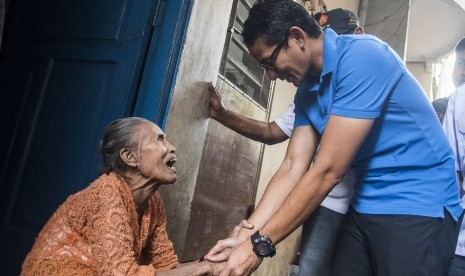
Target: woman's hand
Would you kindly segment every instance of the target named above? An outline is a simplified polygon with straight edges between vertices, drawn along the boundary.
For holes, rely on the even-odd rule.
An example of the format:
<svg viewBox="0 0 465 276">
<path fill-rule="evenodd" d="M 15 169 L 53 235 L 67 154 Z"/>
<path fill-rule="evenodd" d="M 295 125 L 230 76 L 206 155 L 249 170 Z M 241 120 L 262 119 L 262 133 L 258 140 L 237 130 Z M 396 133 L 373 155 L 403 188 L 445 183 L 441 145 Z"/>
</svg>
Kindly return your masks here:
<svg viewBox="0 0 465 276">
<path fill-rule="evenodd" d="M 226 265 L 226 262 L 221 262 L 217 263 L 206 261 L 204 262 L 208 264 L 209 264 L 211 268 L 210 271 L 210 275 L 215 276 L 219 276 L 224 269 Z"/>
<path fill-rule="evenodd" d="M 232 231 L 228 238 L 218 241 L 214 247 L 210 250 L 204 258 L 209 261 L 214 262 L 222 262 L 227 260 L 230 254 L 231 249 L 247 241 L 250 237 L 249 231 L 244 230 L 252 230 L 255 226 L 246 220 L 242 220 L 240 224 L 235 226 Z"/>
<path fill-rule="evenodd" d="M 232 251 L 228 260 L 225 266 L 220 275 L 221 276 L 244 276 L 249 275 L 261 264 L 262 258 L 260 258 L 253 252 L 252 248 L 252 244 L 250 243 L 244 243 L 237 247 L 230 250 Z"/>
<path fill-rule="evenodd" d="M 216 263 L 205 261 L 200 262 L 196 261 L 191 262 L 179 264 L 176 268 L 166 271 L 157 271 L 155 276 L 216 276 L 220 275 L 223 269 L 225 268 L 226 262 Z"/>
</svg>

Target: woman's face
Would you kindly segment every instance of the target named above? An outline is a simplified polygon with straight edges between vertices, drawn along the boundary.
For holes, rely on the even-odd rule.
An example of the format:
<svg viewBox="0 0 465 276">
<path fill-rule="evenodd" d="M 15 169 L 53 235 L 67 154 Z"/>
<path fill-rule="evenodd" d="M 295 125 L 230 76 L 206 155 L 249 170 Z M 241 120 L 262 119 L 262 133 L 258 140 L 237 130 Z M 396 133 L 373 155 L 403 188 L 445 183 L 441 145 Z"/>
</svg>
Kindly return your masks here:
<svg viewBox="0 0 465 276">
<path fill-rule="evenodd" d="M 139 128 L 140 142 L 138 158 L 138 168 L 141 175 L 147 179 L 154 180 L 161 184 L 171 184 L 175 182 L 177 178 L 174 164 L 177 160 L 175 154 L 176 148 L 167 141 L 165 133 L 156 125 L 150 122 L 140 124 Z"/>
</svg>

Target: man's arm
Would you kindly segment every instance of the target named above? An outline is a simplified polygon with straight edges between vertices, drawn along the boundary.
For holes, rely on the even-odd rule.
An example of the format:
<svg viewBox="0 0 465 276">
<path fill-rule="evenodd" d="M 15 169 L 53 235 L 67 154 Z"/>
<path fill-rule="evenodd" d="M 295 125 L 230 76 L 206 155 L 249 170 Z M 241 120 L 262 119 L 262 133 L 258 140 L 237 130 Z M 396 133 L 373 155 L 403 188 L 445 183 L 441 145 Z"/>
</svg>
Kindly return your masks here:
<svg viewBox="0 0 465 276">
<path fill-rule="evenodd" d="M 215 262 L 225 260 L 229 256 L 229 252 L 223 252 L 224 249 L 235 246 L 245 241 L 248 241 L 252 233 L 258 229 L 262 228 L 284 201 L 292 189 L 307 171 L 314 156 L 319 140 L 319 136 L 312 126 L 302 126 L 295 129 L 289 143 L 283 162 L 268 184 L 262 197 L 256 209 L 248 220 L 254 229 L 246 229 L 242 228 L 238 237 L 226 239 L 218 242 L 204 258 Z"/>
<path fill-rule="evenodd" d="M 221 98 L 210 82 L 208 88 L 210 92 L 210 117 L 215 120 L 234 131 L 250 139 L 270 145 L 285 141 L 288 137 L 275 122 L 267 123 L 242 116 L 226 109 L 223 104 Z"/>
<path fill-rule="evenodd" d="M 336 184 L 341 180 L 352 161 L 371 129 L 374 120 L 370 119 L 356 119 L 337 116 L 332 115 L 329 120 L 322 138 L 318 155 L 311 169 L 303 177 L 288 196 L 283 204 L 276 213 L 261 230 L 262 234 L 271 238 L 275 243 L 279 242 L 290 233 L 306 219 L 321 202 Z"/>
<path fill-rule="evenodd" d="M 356 119 L 341 117 L 332 115 L 329 120 L 322 138 L 318 155 L 312 167 L 298 182 L 278 209 L 260 230 L 260 234 L 267 236 L 276 244 L 282 240 L 306 219 L 321 202 L 329 192 L 342 178 L 372 127 L 373 119 Z M 262 261 L 253 253 L 251 243 L 245 242 L 233 250 L 229 258 L 225 269 L 221 275 L 249 275 Z M 299 127 L 294 130 L 293 136 L 299 135 L 303 128 Z M 285 179 L 280 179 L 280 183 L 276 185 L 285 185 Z"/>
<path fill-rule="evenodd" d="M 295 129 L 287 149 L 285 156 L 281 165 L 268 184 L 262 197 L 256 209 L 248 220 L 252 224 L 254 225 L 254 229 L 248 232 L 251 233 L 258 229 L 262 228 L 280 207 L 286 199 L 289 194 L 302 177 L 308 170 L 315 154 L 319 141 L 319 136 L 312 126 L 302 126 Z"/>
</svg>

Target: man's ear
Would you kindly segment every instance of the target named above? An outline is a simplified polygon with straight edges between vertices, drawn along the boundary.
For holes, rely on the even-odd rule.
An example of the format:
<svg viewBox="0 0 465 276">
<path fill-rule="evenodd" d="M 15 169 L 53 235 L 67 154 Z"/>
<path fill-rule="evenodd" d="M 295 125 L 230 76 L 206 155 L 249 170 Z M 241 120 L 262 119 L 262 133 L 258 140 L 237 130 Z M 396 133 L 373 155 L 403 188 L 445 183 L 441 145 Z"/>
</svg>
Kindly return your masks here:
<svg viewBox="0 0 465 276">
<path fill-rule="evenodd" d="M 299 27 L 295 26 L 294 26 L 290 28 L 290 37 L 295 39 L 298 46 L 302 47 L 304 44 L 305 39 L 306 35 L 305 31 Z"/>
<path fill-rule="evenodd" d="M 128 166 L 135 167 L 137 166 L 137 158 L 133 150 L 127 149 L 129 148 L 125 148 L 120 150 L 120 154 L 119 154 L 122 161 L 128 165 Z"/>
<path fill-rule="evenodd" d="M 363 27 L 360 26 L 358 27 L 354 30 L 354 34 L 364 34 L 364 30 Z"/>
</svg>

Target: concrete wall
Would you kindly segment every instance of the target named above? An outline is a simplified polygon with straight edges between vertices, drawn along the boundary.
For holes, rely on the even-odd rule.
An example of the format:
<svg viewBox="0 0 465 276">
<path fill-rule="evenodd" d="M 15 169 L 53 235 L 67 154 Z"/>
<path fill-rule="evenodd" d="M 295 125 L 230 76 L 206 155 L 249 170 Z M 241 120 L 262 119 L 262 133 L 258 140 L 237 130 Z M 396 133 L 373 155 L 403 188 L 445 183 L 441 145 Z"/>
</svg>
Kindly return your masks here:
<svg viewBox="0 0 465 276">
<path fill-rule="evenodd" d="M 216 80 L 219 68 L 232 4 L 233 0 L 203 0 L 194 2 L 178 73 L 171 103 L 166 129 L 168 138 L 177 148 L 178 163 L 176 164 L 178 179 L 174 186 L 163 187 L 160 189 L 166 205 L 168 224 L 168 234 L 174 245 L 176 253 L 182 255 L 184 248 L 191 208 L 191 203 L 195 188 L 208 121 L 208 100 L 206 90 L 206 82 Z M 300 237 L 300 230 L 280 244 L 277 256 L 273 257 L 272 261 L 265 261 L 255 275 L 286 275 L 290 263 L 294 257 Z M 261 196 L 266 185 L 280 164 L 285 153 L 287 142 L 265 148 L 257 197 Z M 295 88 L 291 85 L 281 82 L 276 83 L 276 93 L 271 104 L 271 121 L 284 111 L 293 99 Z"/>
<path fill-rule="evenodd" d="M 407 62 L 406 65 L 409 71 L 413 74 L 420 84 L 425 92 L 428 98 L 431 100 L 433 99 L 432 90 L 432 83 L 433 79 L 432 68 L 430 67 L 426 67 L 425 63 L 419 62 Z"/>
<path fill-rule="evenodd" d="M 410 0 L 393 0 L 389 1 L 381 0 L 370 0 L 368 1 L 362 1 L 367 6 L 363 6 L 364 14 L 366 11 L 366 21 L 364 24 L 365 32 L 376 36 L 389 44 L 389 46 L 393 48 L 403 60 L 405 60 L 407 43 L 407 35 Z"/>
<path fill-rule="evenodd" d="M 356 14 L 358 14 L 359 4 L 360 1 L 358 0 L 346 0 L 342 1 L 338 0 L 329 0 L 325 1 L 328 11 L 333 9 L 338 8 L 346 9 L 352 11 Z"/>
<path fill-rule="evenodd" d="M 207 128 L 208 116 L 208 95 L 206 88 L 206 82 L 216 80 L 218 72 L 232 4 L 232 0 L 204 0 L 200 1 L 194 1 L 178 72 L 175 84 L 165 131 L 169 140 L 177 149 L 177 155 L 179 162 L 176 164 L 178 179 L 174 186 L 164 187 L 160 189 L 166 204 L 168 225 L 168 234 L 174 245 L 176 253 L 183 252 L 185 239 L 190 215 L 190 208 Z"/>
</svg>

